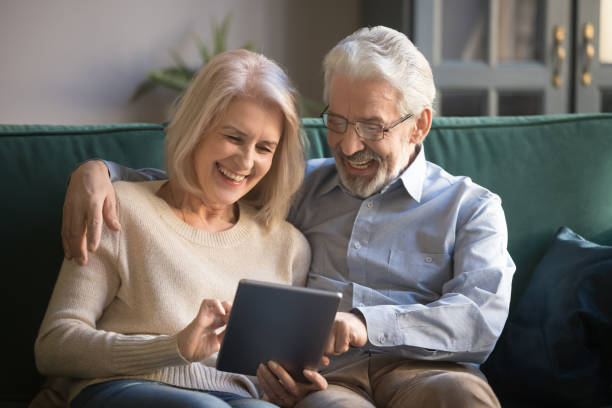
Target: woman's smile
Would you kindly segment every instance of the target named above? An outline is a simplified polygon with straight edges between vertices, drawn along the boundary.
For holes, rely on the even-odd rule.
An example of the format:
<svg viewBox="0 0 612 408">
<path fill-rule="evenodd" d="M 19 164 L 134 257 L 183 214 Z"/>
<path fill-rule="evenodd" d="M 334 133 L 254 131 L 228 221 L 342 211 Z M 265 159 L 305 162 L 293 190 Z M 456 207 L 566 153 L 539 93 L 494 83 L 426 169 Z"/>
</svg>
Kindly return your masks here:
<svg viewBox="0 0 612 408">
<path fill-rule="evenodd" d="M 240 184 L 250 175 L 243 175 L 236 173 L 229 169 L 223 166 L 219 163 L 216 163 L 217 170 L 218 170 L 221 175 L 229 181 L 233 182 L 233 184 Z"/>
</svg>

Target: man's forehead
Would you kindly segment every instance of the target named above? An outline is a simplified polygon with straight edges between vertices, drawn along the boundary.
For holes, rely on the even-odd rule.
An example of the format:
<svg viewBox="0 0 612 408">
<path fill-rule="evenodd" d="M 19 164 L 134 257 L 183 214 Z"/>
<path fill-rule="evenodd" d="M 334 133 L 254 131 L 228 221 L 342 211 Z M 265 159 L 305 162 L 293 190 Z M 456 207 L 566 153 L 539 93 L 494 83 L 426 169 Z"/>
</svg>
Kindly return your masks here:
<svg viewBox="0 0 612 408">
<path fill-rule="evenodd" d="M 342 75 L 336 75 L 332 78 L 330 92 L 330 111 L 338 113 L 349 110 L 351 114 L 358 115 L 364 115 L 383 118 L 389 114 L 396 114 L 399 101 L 400 95 L 396 88 L 389 82 L 383 79 L 357 79 Z"/>
</svg>

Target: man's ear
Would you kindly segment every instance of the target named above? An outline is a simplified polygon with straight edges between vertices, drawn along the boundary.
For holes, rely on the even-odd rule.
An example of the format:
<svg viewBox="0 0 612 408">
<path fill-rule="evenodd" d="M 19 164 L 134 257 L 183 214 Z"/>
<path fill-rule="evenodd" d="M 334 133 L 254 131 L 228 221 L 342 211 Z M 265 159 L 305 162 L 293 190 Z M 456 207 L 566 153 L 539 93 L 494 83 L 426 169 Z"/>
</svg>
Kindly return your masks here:
<svg viewBox="0 0 612 408">
<path fill-rule="evenodd" d="M 425 108 L 420 114 L 416 116 L 415 121 L 416 128 L 414 132 L 411 137 L 411 142 L 418 145 L 422 144 L 422 143 L 428 134 L 430 130 L 432 122 L 432 110 L 429 108 Z"/>
</svg>

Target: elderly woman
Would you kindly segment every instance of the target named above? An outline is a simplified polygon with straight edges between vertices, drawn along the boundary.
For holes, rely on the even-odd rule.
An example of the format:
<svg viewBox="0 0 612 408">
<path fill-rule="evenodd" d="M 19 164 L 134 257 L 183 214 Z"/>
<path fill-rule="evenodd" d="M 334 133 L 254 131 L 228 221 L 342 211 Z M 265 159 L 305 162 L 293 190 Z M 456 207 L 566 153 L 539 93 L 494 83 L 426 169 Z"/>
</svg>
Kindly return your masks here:
<svg viewBox="0 0 612 408">
<path fill-rule="evenodd" d="M 63 264 L 35 345 L 36 363 L 42 374 L 64 378 L 72 407 L 185 406 L 193 407 L 264 406 L 271 404 L 257 399 L 258 391 L 251 377 L 216 371 L 215 359 L 231 307 L 229 303 L 241 278 L 247 278 L 303 285 L 310 260 L 308 243 L 295 228 L 283 221 L 303 175 L 303 155 L 293 91 L 285 74 L 276 64 L 259 54 L 240 50 L 217 55 L 196 77 L 180 102 L 167 130 L 166 163 L 169 180 L 138 183 L 115 182 L 121 232 L 104 230 L 99 249 L 92 254 L 86 267 L 67 259 Z"/>
</svg>

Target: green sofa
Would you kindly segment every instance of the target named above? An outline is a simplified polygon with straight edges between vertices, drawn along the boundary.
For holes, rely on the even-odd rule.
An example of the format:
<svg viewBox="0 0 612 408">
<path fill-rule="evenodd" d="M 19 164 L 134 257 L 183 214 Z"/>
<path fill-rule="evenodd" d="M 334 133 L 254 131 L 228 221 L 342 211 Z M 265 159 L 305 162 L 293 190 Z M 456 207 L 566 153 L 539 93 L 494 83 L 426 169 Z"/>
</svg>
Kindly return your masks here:
<svg viewBox="0 0 612 408">
<path fill-rule="evenodd" d="M 612 245 L 612 114 L 572 115 L 492 118 L 435 118 L 431 132 L 426 141 L 426 157 L 454 174 L 468 175 L 476 182 L 499 194 L 502 198 L 509 228 L 509 250 L 517 266 L 513 285 L 512 312 L 530 284 L 530 278 L 559 227 L 567 226 L 585 238 L 602 245 Z M 0 305 L 3 329 L 3 369 L 0 374 L 0 407 L 24 407 L 37 391 L 42 381 L 34 366 L 33 344 L 62 260 L 60 233 L 62 204 L 68 176 L 79 162 L 92 157 L 101 157 L 133 167 L 163 167 L 163 126 L 154 124 L 118 124 L 98 126 L 0 125 L 0 173 L 4 175 L 0 213 L 5 215 L 2 222 L 3 244 L 0 248 L 4 275 Z M 505 406 L 541 406 L 533 397 L 507 387 L 498 363 L 505 360 L 495 352 L 483 367 Z M 324 129 L 319 119 L 307 118 L 302 121 L 309 138 L 309 157 L 329 156 Z M 602 366 L 610 368 L 609 361 Z"/>
</svg>

